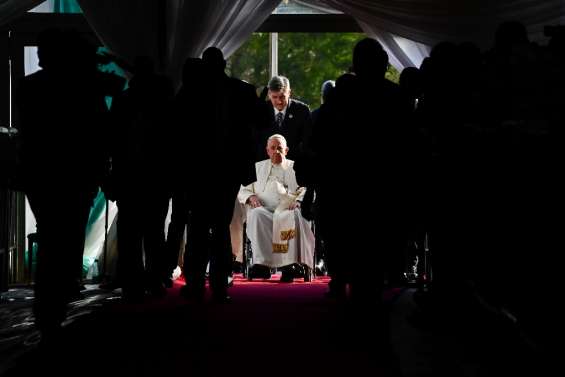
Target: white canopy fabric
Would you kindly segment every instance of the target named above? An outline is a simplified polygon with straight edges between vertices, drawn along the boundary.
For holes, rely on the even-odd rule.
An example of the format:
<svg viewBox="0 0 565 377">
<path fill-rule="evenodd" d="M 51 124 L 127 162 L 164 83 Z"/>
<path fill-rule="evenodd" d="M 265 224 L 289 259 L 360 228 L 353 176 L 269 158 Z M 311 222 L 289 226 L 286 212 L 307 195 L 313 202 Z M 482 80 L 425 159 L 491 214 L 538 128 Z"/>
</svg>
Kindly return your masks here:
<svg viewBox="0 0 565 377">
<path fill-rule="evenodd" d="M 367 35 L 379 40 L 389 55 L 391 63 L 399 69 L 409 66 L 419 66 L 434 45 L 442 41 L 448 40 L 457 42 L 466 41 L 473 41 L 483 49 L 490 48 L 497 25 L 502 21 L 515 20 L 522 22 L 526 27 L 532 41 L 543 41 L 543 26 L 550 24 L 565 24 L 565 1 L 561 0 L 301 0 L 306 3 L 334 8 L 354 17 Z"/>
<path fill-rule="evenodd" d="M 428 45 L 412 41 L 394 34 L 379 27 L 378 23 L 367 22 L 357 19 L 359 25 L 367 36 L 377 39 L 383 46 L 389 56 L 390 63 L 396 68 L 400 70 L 406 67 L 413 66 L 418 67 L 426 56 L 428 56 L 431 49 Z M 330 13 L 335 12 L 335 9 L 330 7 L 324 0 L 300 0 L 296 2 L 305 5 L 323 12 Z M 353 9 L 343 7 L 344 14 L 354 10 Z"/>
<path fill-rule="evenodd" d="M 565 2 L 561 0 L 318 0 L 325 4 L 352 16 L 359 21 L 410 40 L 432 46 L 444 40 L 459 41 L 474 41 L 482 47 L 491 47 L 487 44 L 492 38 L 498 24 L 503 21 L 514 20 L 524 23 L 530 32 L 534 39 L 540 36 L 543 25 L 559 23 L 565 15 Z"/>
<path fill-rule="evenodd" d="M 23 14 L 29 10 L 40 4 L 46 0 L 0 0 L 0 26 L 10 22 Z"/>
<path fill-rule="evenodd" d="M 199 56 L 206 47 L 214 45 L 220 48 L 227 57 L 236 50 L 279 4 L 281 0 L 218 0 L 212 1 L 174 0 L 78 0 L 87 20 L 103 42 L 113 53 L 130 62 L 138 55 L 152 56 L 160 67 L 175 78 L 179 77 L 180 68 L 187 57 Z M 392 64 L 401 69 L 407 66 L 418 66 L 434 45 L 444 40 L 459 41 L 474 41 L 484 49 L 489 48 L 498 24 L 506 20 L 516 20 L 525 24 L 532 41 L 543 41 L 543 25 L 565 23 L 565 1 L 561 0 L 300 0 L 299 2 L 321 10 L 340 11 L 355 18 L 366 34 L 379 40 L 388 52 Z M 6 23 L 42 2 L 42 0 L 0 0 L 0 25 Z"/>
<path fill-rule="evenodd" d="M 185 58 L 200 56 L 204 49 L 210 46 L 215 46 L 221 49 L 227 58 L 266 20 L 281 0 L 225 0 L 207 1 L 169 0 L 165 2 L 157 0 L 78 0 L 79 4 L 89 23 L 106 46 L 113 53 L 131 63 L 136 56 L 143 55 L 153 57 L 163 71 L 168 73 L 177 83 Z"/>
<path fill-rule="evenodd" d="M 208 46 L 215 46 L 222 50 L 226 58 L 236 51 L 269 16 L 280 2 L 280 0 L 225 0 L 207 1 L 169 0 L 167 4 L 167 46 L 168 50 L 167 60 L 168 72 L 175 78 L 180 77 L 181 66 L 188 57 L 198 57 Z"/>
</svg>

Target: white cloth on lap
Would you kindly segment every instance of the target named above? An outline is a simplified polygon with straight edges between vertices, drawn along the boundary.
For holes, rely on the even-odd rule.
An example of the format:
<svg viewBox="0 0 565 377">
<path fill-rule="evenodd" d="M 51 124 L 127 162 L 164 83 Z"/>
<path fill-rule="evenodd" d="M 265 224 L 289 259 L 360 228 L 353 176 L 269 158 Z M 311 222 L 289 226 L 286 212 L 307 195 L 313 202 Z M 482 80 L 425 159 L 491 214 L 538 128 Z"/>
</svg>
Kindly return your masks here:
<svg viewBox="0 0 565 377">
<path fill-rule="evenodd" d="M 264 207 L 248 208 L 247 215 L 247 235 L 251 242 L 251 246 L 253 254 L 253 263 L 276 268 L 285 266 L 294 263 L 301 263 L 313 268 L 315 238 L 310 226 L 310 223 L 301 216 L 299 208 L 288 212 L 293 215 L 297 230 L 294 238 L 288 244 L 288 251 L 285 253 L 274 253 L 272 245 L 273 238 L 272 234 L 273 226 L 273 213 L 269 211 Z"/>
</svg>

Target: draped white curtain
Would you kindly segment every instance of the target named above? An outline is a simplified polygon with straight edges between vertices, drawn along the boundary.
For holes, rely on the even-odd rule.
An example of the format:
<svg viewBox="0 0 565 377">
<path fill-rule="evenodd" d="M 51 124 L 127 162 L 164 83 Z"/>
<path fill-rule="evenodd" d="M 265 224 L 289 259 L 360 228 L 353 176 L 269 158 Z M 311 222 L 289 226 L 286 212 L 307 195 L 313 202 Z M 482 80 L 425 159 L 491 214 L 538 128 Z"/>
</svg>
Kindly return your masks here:
<svg viewBox="0 0 565 377">
<path fill-rule="evenodd" d="M 160 62 L 158 31 L 160 27 L 159 8 L 159 0 L 77 0 L 86 19 L 103 44 L 112 53 L 132 65 L 136 56 L 150 56 L 156 63 Z"/>
<path fill-rule="evenodd" d="M 355 18 L 366 34 L 379 40 L 389 54 L 391 63 L 400 69 L 409 66 L 419 66 L 424 57 L 428 55 L 430 48 L 441 41 L 474 41 L 483 49 L 491 47 L 497 25 L 504 20 L 518 20 L 526 25 L 531 41 L 543 41 L 543 25 L 565 23 L 565 1 L 561 0 L 301 0 L 301 2 L 323 9 L 324 6 L 336 9 Z"/>
<path fill-rule="evenodd" d="M 565 2 L 561 0 L 319 0 L 325 4 L 350 15 L 360 21 L 413 41 L 432 46 L 441 41 L 448 40 L 458 41 L 469 40 L 474 41 L 484 48 L 489 47 L 497 25 L 502 21 L 509 20 L 516 20 L 525 24 L 532 35 L 537 38 L 543 25 L 557 23 L 564 18 Z"/>
<path fill-rule="evenodd" d="M 3 25 L 13 20 L 43 2 L 45 0 L 0 0 L 0 25 Z"/>
<path fill-rule="evenodd" d="M 281 0 L 224 0 L 208 1 L 186 0 L 169 0 L 165 2 L 158 0 L 78 0 L 87 20 L 104 44 L 113 53 L 131 63 L 136 56 L 141 55 L 150 56 L 162 64 L 161 68 L 175 79 L 179 78 L 182 65 L 187 57 L 198 57 L 208 46 L 215 46 L 221 49 L 227 58 L 265 21 Z"/>
<path fill-rule="evenodd" d="M 343 3 L 341 9 L 337 8 L 344 13 L 352 15 L 356 20 L 366 35 L 379 41 L 387 52 L 391 64 L 396 68 L 400 70 L 409 66 L 419 66 L 424 58 L 428 56 L 431 49 L 430 46 L 407 39 L 379 27 L 378 20 L 370 21 L 371 15 L 367 14 L 360 18 L 355 18 L 354 13 L 361 12 L 365 10 L 356 8 L 351 5 L 347 7 Z M 327 13 L 333 13 L 337 10 L 331 7 L 325 0 L 298 0 L 297 3 L 303 4 Z"/>
<path fill-rule="evenodd" d="M 277 6 L 280 0 L 218 0 L 212 1 L 180 0 L 78 0 L 88 21 L 105 45 L 114 53 L 131 63 L 136 55 L 147 55 L 162 63 L 167 72 L 177 79 L 183 61 L 190 56 L 199 56 L 206 47 L 214 45 L 222 49 L 226 57 L 234 52 Z M 565 1 L 561 0 L 298 0 L 321 10 L 338 10 L 354 17 L 367 35 L 379 40 L 389 54 L 391 63 L 401 69 L 407 66 L 418 66 L 432 46 L 443 40 L 461 41 L 470 40 L 477 42 L 483 49 L 490 47 L 497 25 L 503 20 L 518 20 L 525 24 L 533 41 L 543 41 L 543 25 L 565 23 Z M 8 22 L 42 2 L 42 0 L 0 0 L 0 25 Z M 164 35 L 157 35 L 160 29 Z"/>
<path fill-rule="evenodd" d="M 363 30 L 368 36 L 376 39 L 381 43 L 388 54 L 390 63 L 400 71 L 407 67 L 419 67 L 425 57 L 429 56 L 431 50 L 431 46 L 413 41 L 383 30 L 374 25 L 371 25 L 364 22 L 358 22 Z"/>
<path fill-rule="evenodd" d="M 280 2 L 280 0 L 227 0 L 205 1 L 177 0 L 166 2 L 169 6 L 167 10 L 168 58 L 168 64 L 169 70 L 173 77 L 178 77 L 182 65 L 187 57 L 198 57 L 208 46 L 215 46 L 221 49 L 227 58 L 234 53 L 269 16 Z"/>
</svg>

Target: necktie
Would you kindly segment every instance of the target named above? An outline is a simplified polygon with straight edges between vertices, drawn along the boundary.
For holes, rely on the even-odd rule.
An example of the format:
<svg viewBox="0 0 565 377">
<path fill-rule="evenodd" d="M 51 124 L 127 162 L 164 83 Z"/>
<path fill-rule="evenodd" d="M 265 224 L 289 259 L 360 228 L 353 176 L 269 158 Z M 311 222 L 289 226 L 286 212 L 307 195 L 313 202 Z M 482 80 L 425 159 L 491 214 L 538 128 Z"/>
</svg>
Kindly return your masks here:
<svg viewBox="0 0 565 377">
<path fill-rule="evenodd" d="M 275 121 L 278 128 L 280 128 L 282 127 L 283 119 L 283 114 L 282 112 L 278 112 L 276 116 L 276 121 Z"/>
</svg>

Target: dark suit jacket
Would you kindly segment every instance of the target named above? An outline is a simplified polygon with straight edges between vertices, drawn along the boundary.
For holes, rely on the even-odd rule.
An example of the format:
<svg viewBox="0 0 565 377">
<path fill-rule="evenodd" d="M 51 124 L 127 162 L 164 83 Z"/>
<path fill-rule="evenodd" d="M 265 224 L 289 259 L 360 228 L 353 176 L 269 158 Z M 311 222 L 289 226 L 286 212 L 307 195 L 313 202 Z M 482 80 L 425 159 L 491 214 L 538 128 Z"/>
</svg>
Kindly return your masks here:
<svg viewBox="0 0 565 377">
<path fill-rule="evenodd" d="M 294 159 L 299 155 L 311 132 L 312 124 L 309 107 L 305 104 L 299 101 L 290 98 L 286 113 L 281 129 L 275 124 L 274 109 L 270 101 L 265 102 L 265 110 L 264 121 L 259 132 L 257 161 L 264 160 L 266 155 L 265 147 L 268 138 L 274 134 L 281 134 L 286 138 L 289 151 L 287 158 Z"/>
</svg>

